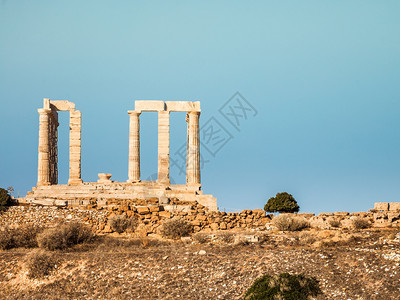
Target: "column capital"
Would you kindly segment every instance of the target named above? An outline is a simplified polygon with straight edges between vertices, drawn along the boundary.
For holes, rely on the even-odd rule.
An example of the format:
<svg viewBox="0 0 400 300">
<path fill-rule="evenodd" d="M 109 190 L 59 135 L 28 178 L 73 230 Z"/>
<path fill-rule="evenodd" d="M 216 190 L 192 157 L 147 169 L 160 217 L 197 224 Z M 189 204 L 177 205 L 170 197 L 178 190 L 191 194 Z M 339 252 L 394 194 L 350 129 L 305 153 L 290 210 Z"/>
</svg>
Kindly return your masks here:
<svg viewBox="0 0 400 300">
<path fill-rule="evenodd" d="M 50 114 L 52 112 L 51 109 L 50 109 L 40 108 L 42 109 L 38 109 L 38 113 L 41 114 Z"/>
<path fill-rule="evenodd" d="M 195 115 L 199 115 L 202 113 L 199 111 L 189 111 L 186 113 L 190 114 Z"/>
<path fill-rule="evenodd" d="M 139 116 L 141 113 L 141 111 L 135 110 L 129 110 L 128 113 L 128 115 L 133 116 L 137 116 L 135 115 Z"/>
</svg>

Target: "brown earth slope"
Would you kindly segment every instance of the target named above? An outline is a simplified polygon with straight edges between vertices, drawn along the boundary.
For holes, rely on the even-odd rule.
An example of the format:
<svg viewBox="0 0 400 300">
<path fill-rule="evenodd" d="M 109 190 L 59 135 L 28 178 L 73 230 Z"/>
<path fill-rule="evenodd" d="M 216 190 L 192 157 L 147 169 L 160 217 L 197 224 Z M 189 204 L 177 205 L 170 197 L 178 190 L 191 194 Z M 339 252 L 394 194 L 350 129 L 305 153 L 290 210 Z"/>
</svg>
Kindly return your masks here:
<svg viewBox="0 0 400 300">
<path fill-rule="evenodd" d="M 25 262 L 27 254 L 33 250 L 23 249 L 0 251 L 0 299 L 241 299 L 254 280 L 265 273 L 278 274 L 283 272 L 300 273 L 316 277 L 324 294 L 317 299 L 400 299 L 400 243 L 394 237 L 398 232 L 394 230 L 383 232 L 374 230 L 358 232 L 356 237 L 344 243 L 333 241 L 308 245 L 300 244 L 299 233 L 267 233 L 259 243 L 243 243 L 235 244 L 212 243 L 198 244 L 190 240 L 175 242 L 169 241 L 157 241 L 146 238 L 138 239 L 115 237 L 108 237 L 89 245 L 78 246 L 68 251 L 54 252 L 60 262 L 56 270 L 49 276 L 43 279 L 28 279 Z"/>
</svg>

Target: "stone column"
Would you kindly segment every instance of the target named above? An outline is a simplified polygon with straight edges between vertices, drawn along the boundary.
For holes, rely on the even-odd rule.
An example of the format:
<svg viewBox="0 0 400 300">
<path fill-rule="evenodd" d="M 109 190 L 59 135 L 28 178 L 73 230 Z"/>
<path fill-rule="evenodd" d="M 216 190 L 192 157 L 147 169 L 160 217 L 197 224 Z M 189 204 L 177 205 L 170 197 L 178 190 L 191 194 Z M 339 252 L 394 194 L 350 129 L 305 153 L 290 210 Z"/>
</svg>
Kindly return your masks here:
<svg viewBox="0 0 400 300">
<path fill-rule="evenodd" d="M 169 143 L 170 121 L 170 111 L 159 111 L 158 114 L 158 180 L 156 181 L 163 183 L 168 184 L 170 183 L 169 174 Z"/>
<path fill-rule="evenodd" d="M 82 184 L 81 173 L 81 111 L 70 111 L 70 142 L 69 173 L 69 177 L 68 184 L 71 185 Z"/>
<path fill-rule="evenodd" d="M 50 160 L 49 137 L 49 122 L 51 110 L 49 109 L 38 109 L 39 117 L 39 135 L 38 158 L 38 179 L 37 186 L 50 185 L 50 165 L 49 158 Z"/>
<path fill-rule="evenodd" d="M 200 150 L 199 127 L 199 120 L 200 112 L 188 112 L 187 117 L 187 124 L 188 122 L 187 131 L 187 169 L 186 184 L 200 184 Z"/>
<path fill-rule="evenodd" d="M 57 146 L 58 136 L 58 115 L 57 111 L 56 111 L 52 109 L 52 111 L 50 115 L 49 124 L 49 163 L 50 173 L 49 178 L 51 185 L 56 185 L 58 182 L 58 150 Z"/>
<path fill-rule="evenodd" d="M 129 178 L 127 182 L 131 182 L 131 183 L 140 181 L 140 122 L 139 117 L 142 112 L 134 111 L 127 111 L 130 117 L 129 142 L 129 159 L 128 178 Z"/>
</svg>

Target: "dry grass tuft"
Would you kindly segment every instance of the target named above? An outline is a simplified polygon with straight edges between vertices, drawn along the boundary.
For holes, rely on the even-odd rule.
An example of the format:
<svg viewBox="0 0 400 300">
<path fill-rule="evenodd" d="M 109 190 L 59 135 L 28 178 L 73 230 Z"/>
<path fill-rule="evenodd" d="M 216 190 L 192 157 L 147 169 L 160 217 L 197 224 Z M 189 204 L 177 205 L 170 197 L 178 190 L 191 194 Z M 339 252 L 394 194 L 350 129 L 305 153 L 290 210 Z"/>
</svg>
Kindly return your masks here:
<svg viewBox="0 0 400 300">
<path fill-rule="evenodd" d="M 187 236 L 191 233 L 192 229 L 192 227 L 186 220 L 179 218 L 173 218 L 175 219 L 166 220 L 163 224 L 160 229 L 160 232 L 164 237 L 174 239 L 178 239 L 182 237 Z"/>
<path fill-rule="evenodd" d="M 308 232 L 301 232 L 299 236 L 299 241 L 301 245 L 310 245 L 314 243 L 317 239 L 316 238 L 314 235 Z"/>
<path fill-rule="evenodd" d="M 42 228 L 30 225 L 26 225 L 16 228 L 12 228 L 6 227 L 2 230 L 0 230 L 0 249 L 5 250 L 9 249 L 22 247 L 29 248 L 33 248 L 38 246 L 37 241 L 37 235 L 43 230 Z"/>
<path fill-rule="evenodd" d="M 110 218 L 108 222 L 112 230 L 118 233 L 128 232 L 133 233 L 135 230 L 138 224 L 136 218 L 128 218 L 127 216 L 123 215 L 117 215 Z"/>
<path fill-rule="evenodd" d="M 330 219 L 328 222 L 329 225 L 334 228 L 339 228 L 341 224 L 340 220 L 336 219 Z"/>
<path fill-rule="evenodd" d="M 55 256 L 54 253 L 50 253 L 43 250 L 34 250 L 27 256 L 26 260 L 26 264 L 28 271 L 28 277 L 33 278 L 42 278 L 51 274 L 57 267 L 57 263 L 58 261 Z"/>
<path fill-rule="evenodd" d="M 201 244 L 203 244 L 211 241 L 211 237 L 210 234 L 201 232 L 198 232 L 192 236 L 195 241 Z"/>
<path fill-rule="evenodd" d="M 94 239 L 94 235 L 89 227 L 79 223 L 66 223 L 68 224 L 63 224 L 57 227 L 51 228 L 44 231 L 38 235 L 37 240 L 40 248 L 44 248 L 51 251 L 56 250 L 60 250 L 68 248 L 74 245 L 80 244 L 92 241 Z"/>
<path fill-rule="evenodd" d="M 225 231 L 227 232 L 218 232 L 216 235 L 216 240 L 225 243 L 229 244 L 234 242 L 235 240 L 235 234 L 231 232 Z"/>
<path fill-rule="evenodd" d="M 355 229 L 362 229 L 369 228 L 370 226 L 370 224 L 368 220 L 364 218 L 356 217 L 358 218 L 356 218 L 352 220 L 352 224 Z"/>
<path fill-rule="evenodd" d="M 309 223 L 305 218 L 289 215 L 291 214 L 282 214 L 273 218 L 272 223 L 274 226 L 278 228 L 278 230 L 283 231 L 299 231 L 305 228 L 309 227 Z"/>
</svg>

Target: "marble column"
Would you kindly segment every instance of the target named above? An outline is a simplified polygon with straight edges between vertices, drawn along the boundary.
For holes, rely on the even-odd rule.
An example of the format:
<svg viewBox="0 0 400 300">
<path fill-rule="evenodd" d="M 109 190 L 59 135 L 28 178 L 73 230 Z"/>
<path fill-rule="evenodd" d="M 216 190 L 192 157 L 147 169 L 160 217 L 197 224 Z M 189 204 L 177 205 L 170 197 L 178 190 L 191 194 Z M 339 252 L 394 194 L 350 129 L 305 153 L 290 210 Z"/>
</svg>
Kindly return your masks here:
<svg viewBox="0 0 400 300">
<path fill-rule="evenodd" d="M 38 109 L 39 117 L 39 134 L 38 157 L 38 179 L 37 186 L 50 185 L 50 165 L 49 132 L 49 124 L 51 109 Z"/>
<path fill-rule="evenodd" d="M 199 122 L 200 112 L 188 112 L 187 117 L 187 124 L 188 122 L 187 131 L 187 165 L 186 184 L 200 184 L 200 149 L 199 126 Z"/>
<path fill-rule="evenodd" d="M 49 124 L 49 169 L 50 167 L 49 176 L 49 180 L 51 185 L 57 185 L 58 183 L 58 145 L 57 147 L 58 139 L 58 125 L 59 127 L 58 118 L 58 112 L 52 109 L 52 111 L 50 115 Z"/>
<path fill-rule="evenodd" d="M 131 182 L 131 183 L 140 181 L 140 122 L 139 117 L 142 112 L 134 111 L 127 111 L 130 117 L 129 138 L 129 157 L 128 178 L 127 182 Z"/>
<path fill-rule="evenodd" d="M 82 184 L 81 173 L 81 111 L 70 111 L 70 146 L 69 169 L 69 177 L 68 184 L 72 185 Z"/>
<path fill-rule="evenodd" d="M 158 180 L 156 181 L 163 183 L 168 184 L 170 183 L 169 174 L 169 157 L 170 143 L 169 139 L 170 125 L 170 111 L 159 111 L 158 114 Z"/>
</svg>

